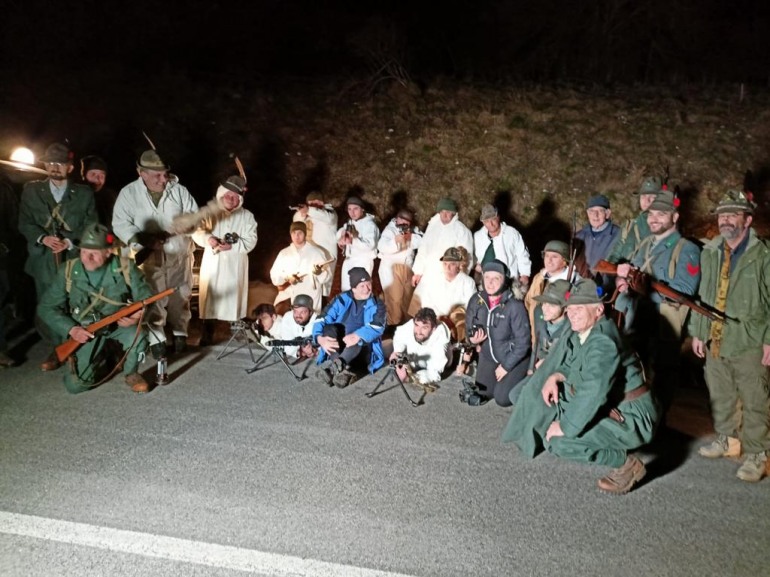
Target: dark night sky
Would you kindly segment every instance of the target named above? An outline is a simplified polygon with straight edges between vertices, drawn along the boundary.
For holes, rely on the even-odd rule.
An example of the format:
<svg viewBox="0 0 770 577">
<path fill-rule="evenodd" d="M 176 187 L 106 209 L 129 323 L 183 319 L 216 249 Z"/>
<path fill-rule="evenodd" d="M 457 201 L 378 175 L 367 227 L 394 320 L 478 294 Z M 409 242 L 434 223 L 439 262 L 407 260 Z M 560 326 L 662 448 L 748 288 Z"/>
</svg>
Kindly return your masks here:
<svg viewBox="0 0 770 577">
<path fill-rule="evenodd" d="M 85 0 L 63 3 L 52 0 L 6 0 L 0 39 L 7 72 L 31 64 L 48 74 L 85 74 L 108 67 L 145 74 L 159 73 L 169 68 L 183 68 L 195 75 L 230 74 L 264 78 L 357 73 L 372 67 L 371 53 L 398 58 L 416 79 L 427 81 L 434 75 L 499 82 L 512 81 L 667 82 L 674 80 L 768 82 L 770 71 L 770 48 L 765 35 L 770 28 L 770 3 L 763 0 L 595 0 L 586 3 L 569 0 L 505 0 L 389 1 L 367 2 L 344 0 L 165 1 Z"/>
</svg>

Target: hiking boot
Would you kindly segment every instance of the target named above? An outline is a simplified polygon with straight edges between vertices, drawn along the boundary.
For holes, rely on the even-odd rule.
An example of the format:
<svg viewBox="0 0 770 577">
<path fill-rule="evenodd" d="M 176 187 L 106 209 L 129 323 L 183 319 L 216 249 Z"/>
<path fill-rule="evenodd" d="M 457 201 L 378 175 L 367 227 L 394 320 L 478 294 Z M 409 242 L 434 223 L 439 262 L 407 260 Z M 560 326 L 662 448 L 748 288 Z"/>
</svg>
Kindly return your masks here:
<svg viewBox="0 0 770 577">
<path fill-rule="evenodd" d="M 40 366 L 41 370 L 46 372 L 55 370 L 59 368 L 61 364 L 55 352 L 53 352 Z"/>
<path fill-rule="evenodd" d="M 7 368 L 15 366 L 15 361 L 3 351 L 0 351 L 0 368 Z"/>
<path fill-rule="evenodd" d="M 357 375 L 348 369 L 344 369 L 337 373 L 333 378 L 333 383 L 336 387 L 340 388 L 344 388 L 351 384 L 357 380 Z"/>
<path fill-rule="evenodd" d="M 467 396 L 467 404 L 470 406 L 481 406 L 487 403 L 491 399 L 482 396 L 477 393 L 473 393 Z"/>
<path fill-rule="evenodd" d="M 701 457 L 711 458 L 734 457 L 740 456 L 740 442 L 738 439 L 719 434 L 715 440 L 708 445 L 703 446 L 699 448 L 698 453 Z"/>
<path fill-rule="evenodd" d="M 747 454 L 744 462 L 735 475 L 740 479 L 747 482 L 757 482 L 767 475 L 767 456 L 766 452 Z"/>
<path fill-rule="evenodd" d="M 150 351 L 153 357 L 156 361 L 167 356 L 167 351 L 165 342 L 160 342 L 150 346 Z"/>
<path fill-rule="evenodd" d="M 334 361 L 328 360 L 317 366 L 314 374 L 315 378 L 329 386 L 333 386 L 333 380 L 337 372 Z"/>
<path fill-rule="evenodd" d="M 598 480 L 598 485 L 599 489 L 605 492 L 619 495 L 628 493 L 640 480 L 644 478 L 646 471 L 645 465 L 639 459 L 634 456 L 628 456 L 623 466 L 617 469 L 613 469 L 610 474 Z"/>
<path fill-rule="evenodd" d="M 149 385 L 141 375 L 137 373 L 131 373 L 125 377 L 126 383 L 130 386 L 132 391 L 136 393 L 145 393 L 149 392 Z"/>
<path fill-rule="evenodd" d="M 176 354 L 184 353 L 187 349 L 187 335 L 175 335 L 173 341 L 174 339 L 174 349 Z"/>
</svg>

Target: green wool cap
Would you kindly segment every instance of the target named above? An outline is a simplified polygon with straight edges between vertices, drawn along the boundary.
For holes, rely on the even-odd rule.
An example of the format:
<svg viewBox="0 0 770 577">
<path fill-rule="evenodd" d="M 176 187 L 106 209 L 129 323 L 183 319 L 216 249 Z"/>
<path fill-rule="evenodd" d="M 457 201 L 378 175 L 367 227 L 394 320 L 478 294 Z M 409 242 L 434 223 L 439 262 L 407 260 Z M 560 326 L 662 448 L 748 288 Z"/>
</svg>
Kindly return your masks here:
<svg viewBox="0 0 770 577">
<path fill-rule="evenodd" d="M 549 283 L 542 294 L 534 297 L 534 300 L 541 303 L 547 303 L 557 305 L 561 307 L 565 307 L 567 303 L 565 296 L 570 290 L 570 283 L 566 280 L 561 279 Z"/>
<path fill-rule="evenodd" d="M 663 185 L 662 180 L 658 177 L 653 176 L 651 177 L 646 177 L 643 181 L 638 191 L 633 194 L 637 195 L 656 194 L 661 190 Z"/>
<path fill-rule="evenodd" d="M 156 150 L 148 150 L 143 152 L 137 164 L 138 168 L 146 170 L 163 171 L 171 170 L 170 168 L 160 157 Z"/>
<path fill-rule="evenodd" d="M 657 193 L 655 200 L 650 205 L 649 210 L 654 210 L 668 212 L 676 212 L 680 204 L 679 198 L 675 196 L 673 192 L 669 190 L 662 190 Z"/>
<path fill-rule="evenodd" d="M 594 281 L 588 279 L 584 279 L 577 282 L 565 295 L 565 301 L 567 306 L 573 305 L 596 304 L 602 303 L 604 294 L 602 289 L 596 285 Z"/>
<path fill-rule="evenodd" d="M 745 213 L 753 215 L 756 205 L 753 201 L 753 194 L 750 192 L 744 192 L 736 190 L 728 190 L 720 200 L 717 206 L 712 212 L 716 214 L 731 213 Z"/>
</svg>

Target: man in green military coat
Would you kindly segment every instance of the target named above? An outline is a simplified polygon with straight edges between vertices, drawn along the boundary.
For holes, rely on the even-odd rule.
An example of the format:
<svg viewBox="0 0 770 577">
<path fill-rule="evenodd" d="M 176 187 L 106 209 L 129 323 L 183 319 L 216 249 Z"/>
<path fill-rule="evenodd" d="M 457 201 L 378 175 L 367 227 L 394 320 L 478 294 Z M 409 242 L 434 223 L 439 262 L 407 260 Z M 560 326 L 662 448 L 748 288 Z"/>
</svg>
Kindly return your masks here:
<svg viewBox="0 0 770 577">
<path fill-rule="evenodd" d="M 647 222 L 648 209 L 663 186 L 659 177 L 647 177 L 643 181 L 638 192 L 632 193 L 639 198 L 640 213 L 635 218 L 627 220 L 621 227 L 621 235 L 619 239 L 613 246 L 607 258 L 608 261 L 613 263 L 628 262 L 638 246 L 644 239 L 650 235 L 650 229 Z"/>
<path fill-rule="evenodd" d="M 705 378 L 709 391 L 712 413 L 717 439 L 709 445 L 700 448 L 699 455 L 710 458 L 731 456 L 737 443 L 729 441 L 738 436 L 746 459 L 737 472 L 738 479 L 755 483 L 767 475 L 767 454 L 770 449 L 770 243 L 757 237 L 751 226 L 755 207 L 750 194 L 737 191 L 728 191 L 715 209 L 721 234 L 705 244 L 701 259 L 703 271 L 699 294 L 702 301 L 726 313 L 728 322 L 713 322 L 700 315 L 692 315 L 688 329 L 693 336 L 692 349 L 697 356 L 705 359 Z"/>
<path fill-rule="evenodd" d="M 620 294 L 616 300 L 616 307 L 627 311 L 635 310 L 632 326 L 632 345 L 639 353 L 646 367 L 652 368 L 652 383 L 656 396 L 666 410 L 670 405 L 679 382 L 680 356 L 684 327 L 689 310 L 686 306 L 671 301 L 654 290 L 643 296 L 629 287 L 628 278 L 632 269 L 645 273 L 653 280 L 666 285 L 684 295 L 691 296 L 697 292 L 700 276 L 700 250 L 697 245 L 683 237 L 677 229 L 679 200 L 671 191 L 661 190 L 649 207 L 647 218 L 651 234 L 641 242 L 630 257 L 630 263 L 619 264 L 617 268 L 618 277 L 616 285 Z"/>
<path fill-rule="evenodd" d="M 524 455 L 532 458 L 544 450 L 562 458 L 614 467 L 610 473 L 597 482 L 601 490 L 617 494 L 628 493 L 646 474 L 645 464 L 627 452 L 647 443 L 652 439 L 658 418 L 658 409 L 645 382 L 640 363 L 634 353 L 624 345 L 614 324 L 604 316 L 604 304 L 595 283 L 590 280 L 581 280 L 565 296 L 571 331 L 561 337 L 542 365 L 525 384 L 503 435 L 503 442 L 516 444 Z"/>
<path fill-rule="evenodd" d="M 41 159 L 49 176 L 46 180 L 29 182 L 24 186 L 19 207 L 19 231 L 27 240 L 28 256 L 24 271 L 34 278 L 38 302 L 47 288 L 52 282 L 60 265 L 68 259 L 77 256 L 75 245 L 87 224 L 98 222 L 93 193 L 90 187 L 70 181 L 69 176 L 73 169 L 72 155 L 67 146 L 58 143 L 50 145 Z M 54 354 L 41 365 L 42 370 L 52 370 L 58 368 L 59 364 Z M 36 318 L 37 328 L 44 340 L 51 341 L 51 335 L 47 334 L 44 325 Z"/>
<path fill-rule="evenodd" d="M 151 289 L 133 261 L 119 258 L 111 253 L 116 239 L 103 225 L 93 224 L 86 227 L 79 245 L 81 257 L 65 262 L 42 297 L 37 310 L 39 317 L 45 321 L 60 343 L 72 338 L 82 344 L 70 359 L 70 364 L 64 378 L 65 386 L 70 393 L 79 393 L 90 389 L 107 371 L 106 361 L 102 354 L 106 339 L 117 341 L 124 351 L 128 351 L 123 364 L 125 379 L 134 392 L 148 392 L 149 386 L 137 371 L 148 342 L 146 329 L 138 326 L 142 314 L 140 310 L 93 334 L 84 329 L 89 324 L 113 314 L 131 302 L 136 302 L 152 296 Z"/>
</svg>

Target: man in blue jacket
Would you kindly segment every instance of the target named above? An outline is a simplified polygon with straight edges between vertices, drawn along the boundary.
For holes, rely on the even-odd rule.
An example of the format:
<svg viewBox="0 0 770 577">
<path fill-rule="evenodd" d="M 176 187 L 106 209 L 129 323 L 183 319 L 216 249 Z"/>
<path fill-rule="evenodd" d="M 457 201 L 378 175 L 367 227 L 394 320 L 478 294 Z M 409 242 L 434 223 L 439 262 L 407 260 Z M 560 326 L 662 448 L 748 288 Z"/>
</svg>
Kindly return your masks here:
<svg viewBox="0 0 770 577">
<path fill-rule="evenodd" d="M 353 267 L 348 271 L 351 289 L 340 294 L 327 306 L 313 326 L 313 341 L 320 349 L 316 377 L 330 386 L 335 385 L 340 388 L 346 387 L 368 371 L 373 373 L 384 365 L 384 356 L 381 343 L 386 321 L 386 309 L 382 300 L 373 296 L 371 276 L 363 267 Z"/>
</svg>

